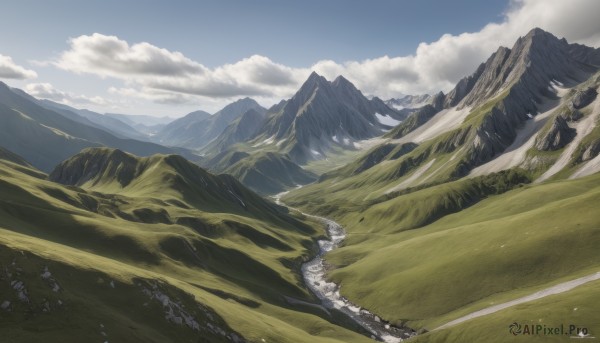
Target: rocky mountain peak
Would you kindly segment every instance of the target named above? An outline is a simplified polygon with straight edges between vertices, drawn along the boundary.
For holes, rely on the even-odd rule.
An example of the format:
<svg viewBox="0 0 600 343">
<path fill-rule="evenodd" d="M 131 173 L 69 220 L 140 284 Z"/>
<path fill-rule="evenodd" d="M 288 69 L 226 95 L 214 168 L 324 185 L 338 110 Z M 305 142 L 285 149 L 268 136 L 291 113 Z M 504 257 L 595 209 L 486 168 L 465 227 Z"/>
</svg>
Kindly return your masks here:
<svg viewBox="0 0 600 343">
<path fill-rule="evenodd" d="M 313 94 L 317 89 L 322 91 L 326 91 L 331 88 L 331 84 L 322 76 L 313 71 L 308 78 L 302 85 L 298 91 L 291 100 L 296 101 L 303 103 L 307 101 Z"/>
<path fill-rule="evenodd" d="M 317 86 L 323 84 L 329 84 L 329 83 L 325 78 L 314 71 L 309 75 L 309 76 L 301 88 L 301 89 L 305 87 L 305 86 L 310 87 Z"/>
<path fill-rule="evenodd" d="M 346 88 L 354 90 L 357 90 L 355 86 L 351 82 L 341 75 L 339 75 L 332 83 L 333 86 L 337 88 Z"/>
<path fill-rule="evenodd" d="M 518 39 L 511 49 L 500 47 L 475 73 L 459 82 L 453 91 L 448 94 L 453 97 L 446 100 L 446 106 L 457 104 L 462 107 L 482 104 L 506 90 L 519 84 L 519 90 L 514 89 L 515 92 L 523 93 L 521 98 L 538 99 L 542 96 L 552 96 L 547 89 L 551 80 L 568 83 L 574 80 L 582 79 L 596 68 L 589 65 L 587 61 L 594 61 L 600 58 L 600 52 L 591 48 L 572 45 L 541 29 L 535 28 L 522 37 Z"/>
</svg>

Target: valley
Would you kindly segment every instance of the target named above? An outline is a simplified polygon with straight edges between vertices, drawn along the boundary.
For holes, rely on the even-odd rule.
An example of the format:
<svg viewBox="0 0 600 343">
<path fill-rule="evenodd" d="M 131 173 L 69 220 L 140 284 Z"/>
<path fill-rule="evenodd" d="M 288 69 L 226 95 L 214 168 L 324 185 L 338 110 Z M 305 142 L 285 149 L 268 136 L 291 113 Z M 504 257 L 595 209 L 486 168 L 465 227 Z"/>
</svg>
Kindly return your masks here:
<svg viewBox="0 0 600 343">
<path fill-rule="evenodd" d="M 531 337 L 513 335 L 513 326 L 539 325 L 585 328 L 589 339 L 600 336 L 600 253 L 600 217 L 597 210 L 600 190 L 600 49 L 573 42 L 536 27 L 518 37 L 510 47 L 499 46 L 468 75 L 461 77 L 448 92 L 402 95 L 384 100 L 362 91 L 343 74 L 329 79 L 311 69 L 290 95 L 269 107 L 263 107 L 265 95 L 255 90 L 256 100 L 248 96 L 221 96 L 232 101 L 212 113 L 199 109 L 179 117 L 101 113 L 79 108 L 0 83 L 0 337 L 8 342 L 391 342 L 524 342 Z M 175 53 L 171 56 L 198 74 L 210 72 Z M 536 337 L 536 341 L 569 342 L 570 335 Z M 166 58 L 152 81 L 161 82 L 171 60 Z M 281 88 L 290 84 L 277 78 Z"/>
</svg>

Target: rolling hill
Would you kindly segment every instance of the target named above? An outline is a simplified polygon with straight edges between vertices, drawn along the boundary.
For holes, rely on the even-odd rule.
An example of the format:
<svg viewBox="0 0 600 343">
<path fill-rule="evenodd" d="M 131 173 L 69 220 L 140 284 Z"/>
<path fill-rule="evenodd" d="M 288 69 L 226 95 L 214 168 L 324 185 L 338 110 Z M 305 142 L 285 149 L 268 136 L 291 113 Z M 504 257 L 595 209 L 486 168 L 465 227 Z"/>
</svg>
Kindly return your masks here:
<svg viewBox="0 0 600 343">
<path fill-rule="evenodd" d="M 11 261 L 3 267 L 0 319 L 3 337 L 11 341 L 34 341 L 42 335 L 48 339 L 67 342 L 86 340 L 125 340 L 133 342 L 176 342 L 199 341 L 221 342 L 270 341 L 325 342 L 368 341 L 365 337 L 331 323 L 343 323 L 343 317 L 321 311 L 299 279 L 298 264 L 311 255 L 314 248 L 312 236 L 321 234 L 320 226 L 300 215 L 259 197 L 228 176 L 214 176 L 178 156 L 166 155 L 142 158 L 105 147 L 86 150 L 62 163 L 50 177 L 32 168 L 0 159 L 0 255 L 2 261 Z"/>
</svg>

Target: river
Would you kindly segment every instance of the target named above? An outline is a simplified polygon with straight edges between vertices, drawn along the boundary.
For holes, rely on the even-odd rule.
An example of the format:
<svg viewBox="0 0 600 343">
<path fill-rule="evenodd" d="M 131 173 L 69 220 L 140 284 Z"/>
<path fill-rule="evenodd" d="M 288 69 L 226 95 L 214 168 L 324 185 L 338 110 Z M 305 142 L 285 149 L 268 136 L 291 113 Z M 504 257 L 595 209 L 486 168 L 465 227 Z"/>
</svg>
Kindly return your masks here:
<svg viewBox="0 0 600 343">
<path fill-rule="evenodd" d="M 333 282 L 328 281 L 326 276 L 327 272 L 327 264 L 324 260 L 324 255 L 329 252 L 339 247 L 340 243 L 346 238 L 346 233 L 341 225 L 329 219 L 307 214 L 303 214 L 309 217 L 316 219 L 327 225 L 327 229 L 328 239 L 318 241 L 319 247 L 319 253 L 311 260 L 302 265 L 302 274 L 307 287 L 320 299 L 323 306 L 329 309 L 335 309 L 343 313 L 366 330 L 371 333 L 371 338 L 388 343 L 396 343 L 415 335 L 414 331 L 408 328 L 394 326 L 365 309 L 351 302 L 340 293 L 340 286 Z M 285 192 L 274 196 L 276 203 L 283 205 L 279 199 L 288 192 Z"/>
</svg>

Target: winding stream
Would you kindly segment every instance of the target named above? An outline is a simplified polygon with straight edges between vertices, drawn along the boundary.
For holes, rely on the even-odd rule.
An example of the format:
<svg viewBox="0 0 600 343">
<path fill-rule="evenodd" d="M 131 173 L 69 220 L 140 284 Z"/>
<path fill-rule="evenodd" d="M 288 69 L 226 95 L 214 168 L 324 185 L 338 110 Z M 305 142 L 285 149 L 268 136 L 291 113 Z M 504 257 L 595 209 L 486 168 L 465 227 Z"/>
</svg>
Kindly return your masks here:
<svg viewBox="0 0 600 343">
<path fill-rule="evenodd" d="M 320 299 L 323 306 L 329 309 L 335 309 L 343 313 L 366 330 L 371 333 L 371 338 L 388 343 L 396 343 L 415 335 L 413 330 L 392 325 L 365 309 L 359 306 L 354 304 L 340 294 L 340 286 L 333 282 L 327 281 L 327 264 L 323 258 L 325 254 L 337 248 L 341 242 L 345 239 L 346 234 L 341 225 L 329 219 L 303 213 L 307 216 L 319 220 L 327 225 L 327 232 L 329 239 L 318 241 L 319 247 L 319 252 L 316 257 L 302 265 L 302 274 L 306 284 L 311 291 Z M 276 204 L 284 205 L 279 199 L 288 192 L 275 195 Z"/>
</svg>

